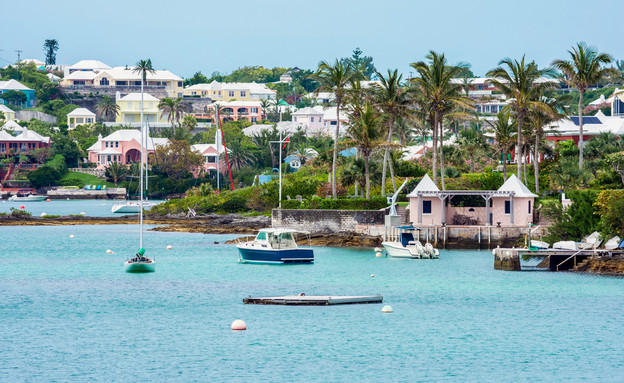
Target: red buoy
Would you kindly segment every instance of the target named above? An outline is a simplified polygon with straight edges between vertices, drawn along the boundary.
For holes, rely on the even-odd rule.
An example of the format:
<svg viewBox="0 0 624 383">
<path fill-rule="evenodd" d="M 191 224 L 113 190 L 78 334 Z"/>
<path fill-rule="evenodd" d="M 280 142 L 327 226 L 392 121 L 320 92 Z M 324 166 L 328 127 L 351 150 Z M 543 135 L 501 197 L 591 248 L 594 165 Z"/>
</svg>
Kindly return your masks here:
<svg viewBox="0 0 624 383">
<path fill-rule="evenodd" d="M 26 206 L 22 205 L 18 208 L 21 209 L 25 209 L 25 207 Z"/>
</svg>

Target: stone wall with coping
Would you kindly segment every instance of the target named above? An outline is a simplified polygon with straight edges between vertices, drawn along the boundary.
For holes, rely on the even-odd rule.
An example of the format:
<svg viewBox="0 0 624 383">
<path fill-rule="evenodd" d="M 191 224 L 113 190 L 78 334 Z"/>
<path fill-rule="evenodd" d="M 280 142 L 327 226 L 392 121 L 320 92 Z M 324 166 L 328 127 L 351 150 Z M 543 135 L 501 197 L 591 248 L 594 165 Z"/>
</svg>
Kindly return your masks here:
<svg viewBox="0 0 624 383">
<path fill-rule="evenodd" d="M 101 179 L 105 179 L 105 169 L 89 168 L 71 168 L 68 170 L 75 172 L 83 173 L 96 176 L 97 177 Z"/>
<path fill-rule="evenodd" d="M 355 232 L 357 225 L 383 225 L 385 213 L 383 210 L 345 210 L 297 209 L 273 209 L 272 214 L 272 227 L 277 228 L 281 227 L 318 233 Z"/>
</svg>

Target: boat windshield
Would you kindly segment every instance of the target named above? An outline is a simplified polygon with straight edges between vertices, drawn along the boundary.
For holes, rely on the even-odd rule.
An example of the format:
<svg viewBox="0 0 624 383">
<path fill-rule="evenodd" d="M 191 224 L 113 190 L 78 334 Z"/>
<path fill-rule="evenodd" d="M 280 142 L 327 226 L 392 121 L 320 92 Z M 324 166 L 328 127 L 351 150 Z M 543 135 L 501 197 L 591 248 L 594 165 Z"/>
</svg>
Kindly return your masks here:
<svg viewBox="0 0 624 383">
<path fill-rule="evenodd" d="M 266 240 L 266 233 L 264 232 L 259 232 L 256 238 L 256 240 Z"/>
<path fill-rule="evenodd" d="M 285 233 L 280 233 L 276 235 L 272 233 L 268 233 L 269 235 L 269 242 L 271 243 L 271 247 L 275 249 L 292 248 L 296 248 L 297 246 L 295 241 L 292 235 L 292 233 L 288 232 L 283 232 Z"/>
</svg>

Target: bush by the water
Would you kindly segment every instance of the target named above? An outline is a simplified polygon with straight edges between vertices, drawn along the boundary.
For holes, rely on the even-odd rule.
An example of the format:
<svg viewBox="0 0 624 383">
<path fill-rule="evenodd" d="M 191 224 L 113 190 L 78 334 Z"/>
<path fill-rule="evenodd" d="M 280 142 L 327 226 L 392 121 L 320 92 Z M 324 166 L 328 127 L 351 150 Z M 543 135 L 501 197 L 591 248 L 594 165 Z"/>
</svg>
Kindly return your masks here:
<svg viewBox="0 0 624 383">
<path fill-rule="evenodd" d="M 585 236 L 595 231 L 601 231 L 600 218 L 594 207 L 598 192 L 593 190 L 571 191 L 566 195 L 574 202 L 569 208 L 563 209 L 561 202 L 558 200 L 550 200 L 543 202 L 545 216 L 554 222 L 548 229 L 548 234 L 545 238 L 546 242 L 553 243 L 562 240 L 568 240 L 579 241 Z"/>
</svg>

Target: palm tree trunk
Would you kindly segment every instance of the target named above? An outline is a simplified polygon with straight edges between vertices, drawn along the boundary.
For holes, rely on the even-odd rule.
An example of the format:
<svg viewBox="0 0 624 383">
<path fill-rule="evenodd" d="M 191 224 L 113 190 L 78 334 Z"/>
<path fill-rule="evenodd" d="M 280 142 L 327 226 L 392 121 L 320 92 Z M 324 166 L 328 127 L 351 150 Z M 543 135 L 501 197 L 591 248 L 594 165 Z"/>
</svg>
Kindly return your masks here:
<svg viewBox="0 0 624 383">
<path fill-rule="evenodd" d="M 388 162 L 390 172 L 390 176 L 392 181 L 393 189 L 393 193 L 396 193 L 397 190 L 396 185 L 395 175 L 392 162 L 392 158 L 390 154 L 389 159 L 389 164 Z"/>
<path fill-rule="evenodd" d="M 507 158 L 507 154 L 506 150 L 503 150 L 503 165 L 504 181 L 508 180 L 507 179 L 507 166 L 506 162 Z"/>
<path fill-rule="evenodd" d="M 520 181 L 522 178 L 521 152 L 522 142 L 522 121 L 524 117 L 522 113 L 518 113 L 518 123 L 517 142 L 517 146 L 515 152 L 516 152 L 517 170 L 517 176 Z"/>
<path fill-rule="evenodd" d="M 437 186 L 437 161 L 438 155 L 437 151 L 438 137 L 438 120 L 439 118 L 438 113 L 436 110 L 434 120 L 434 125 L 432 128 L 433 139 L 432 144 L 433 148 L 432 159 L 433 177 L 433 181 Z"/>
<path fill-rule="evenodd" d="M 358 194 L 358 188 L 359 184 L 357 178 L 354 183 L 354 194 L 357 198 Z M 360 151 L 358 148 L 356 151 L 355 159 L 357 160 L 359 157 Z"/>
<path fill-rule="evenodd" d="M 583 135 L 583 120 L 582 122 L 583 112 L 582 108 L 583 102 L 583 93 L 585 92 L 579 92 L 579 102 L 578 106 L 579 116 L 579 145 L 578 143 L 579 149 L 579 169 L 582 170 L 583 168 L 583 148 L 584 144 Z"/>
<path fill-rule="evenodd" d="M 536 135 L 534 151 L 534 159 L 533 163 L 534 165 L 535 187 L 536 194 L 540 195 L 539 194 L 539 145 L 539 135 L 536 131 Z"/>
<path fill-rule="evenodd" d="M 525 186 L 528 185 L 527 175 L 526 164 L 526 145 L 523 145 L 522 153 L 523 157 L 523 166 L 524 178 L 524 182 Z"/>
<path fill-rule="evenodd" d="M 369 155 L 365 154 L 364 153 L 365 164 L 365 168 L 366 188 L 366 199 L 369 200 L 370 198 L 370 183 L 369 164 Z"/>
<path fill-rule="evenodd" d="M 444 163 L 444 155 L 443 151 L 444 149 L 443 141 L 444 143 L 443 134 L 443 127 L 442 120 L 441 118 L 439 122 L 440 126 L 439 125 L 440 133 L 440 163 L 441 179 L 442 191 L 446 190 L 445 187 Z"/>
<path fill-rule="evenodd" d="M 334 200 L 337 200 L 337 188 L 336 190 L 337 185 L 336 181 L 337 165 L 338 143 L 340 123 L 340 114 L 339 116 L 340 108 L 340 103 L 341 103 L 339 98 L 337 98 L 337 123 L 335 133 L 335 138 L 333 155 L 332 172 L 332 195 Z"/>
</svg>

